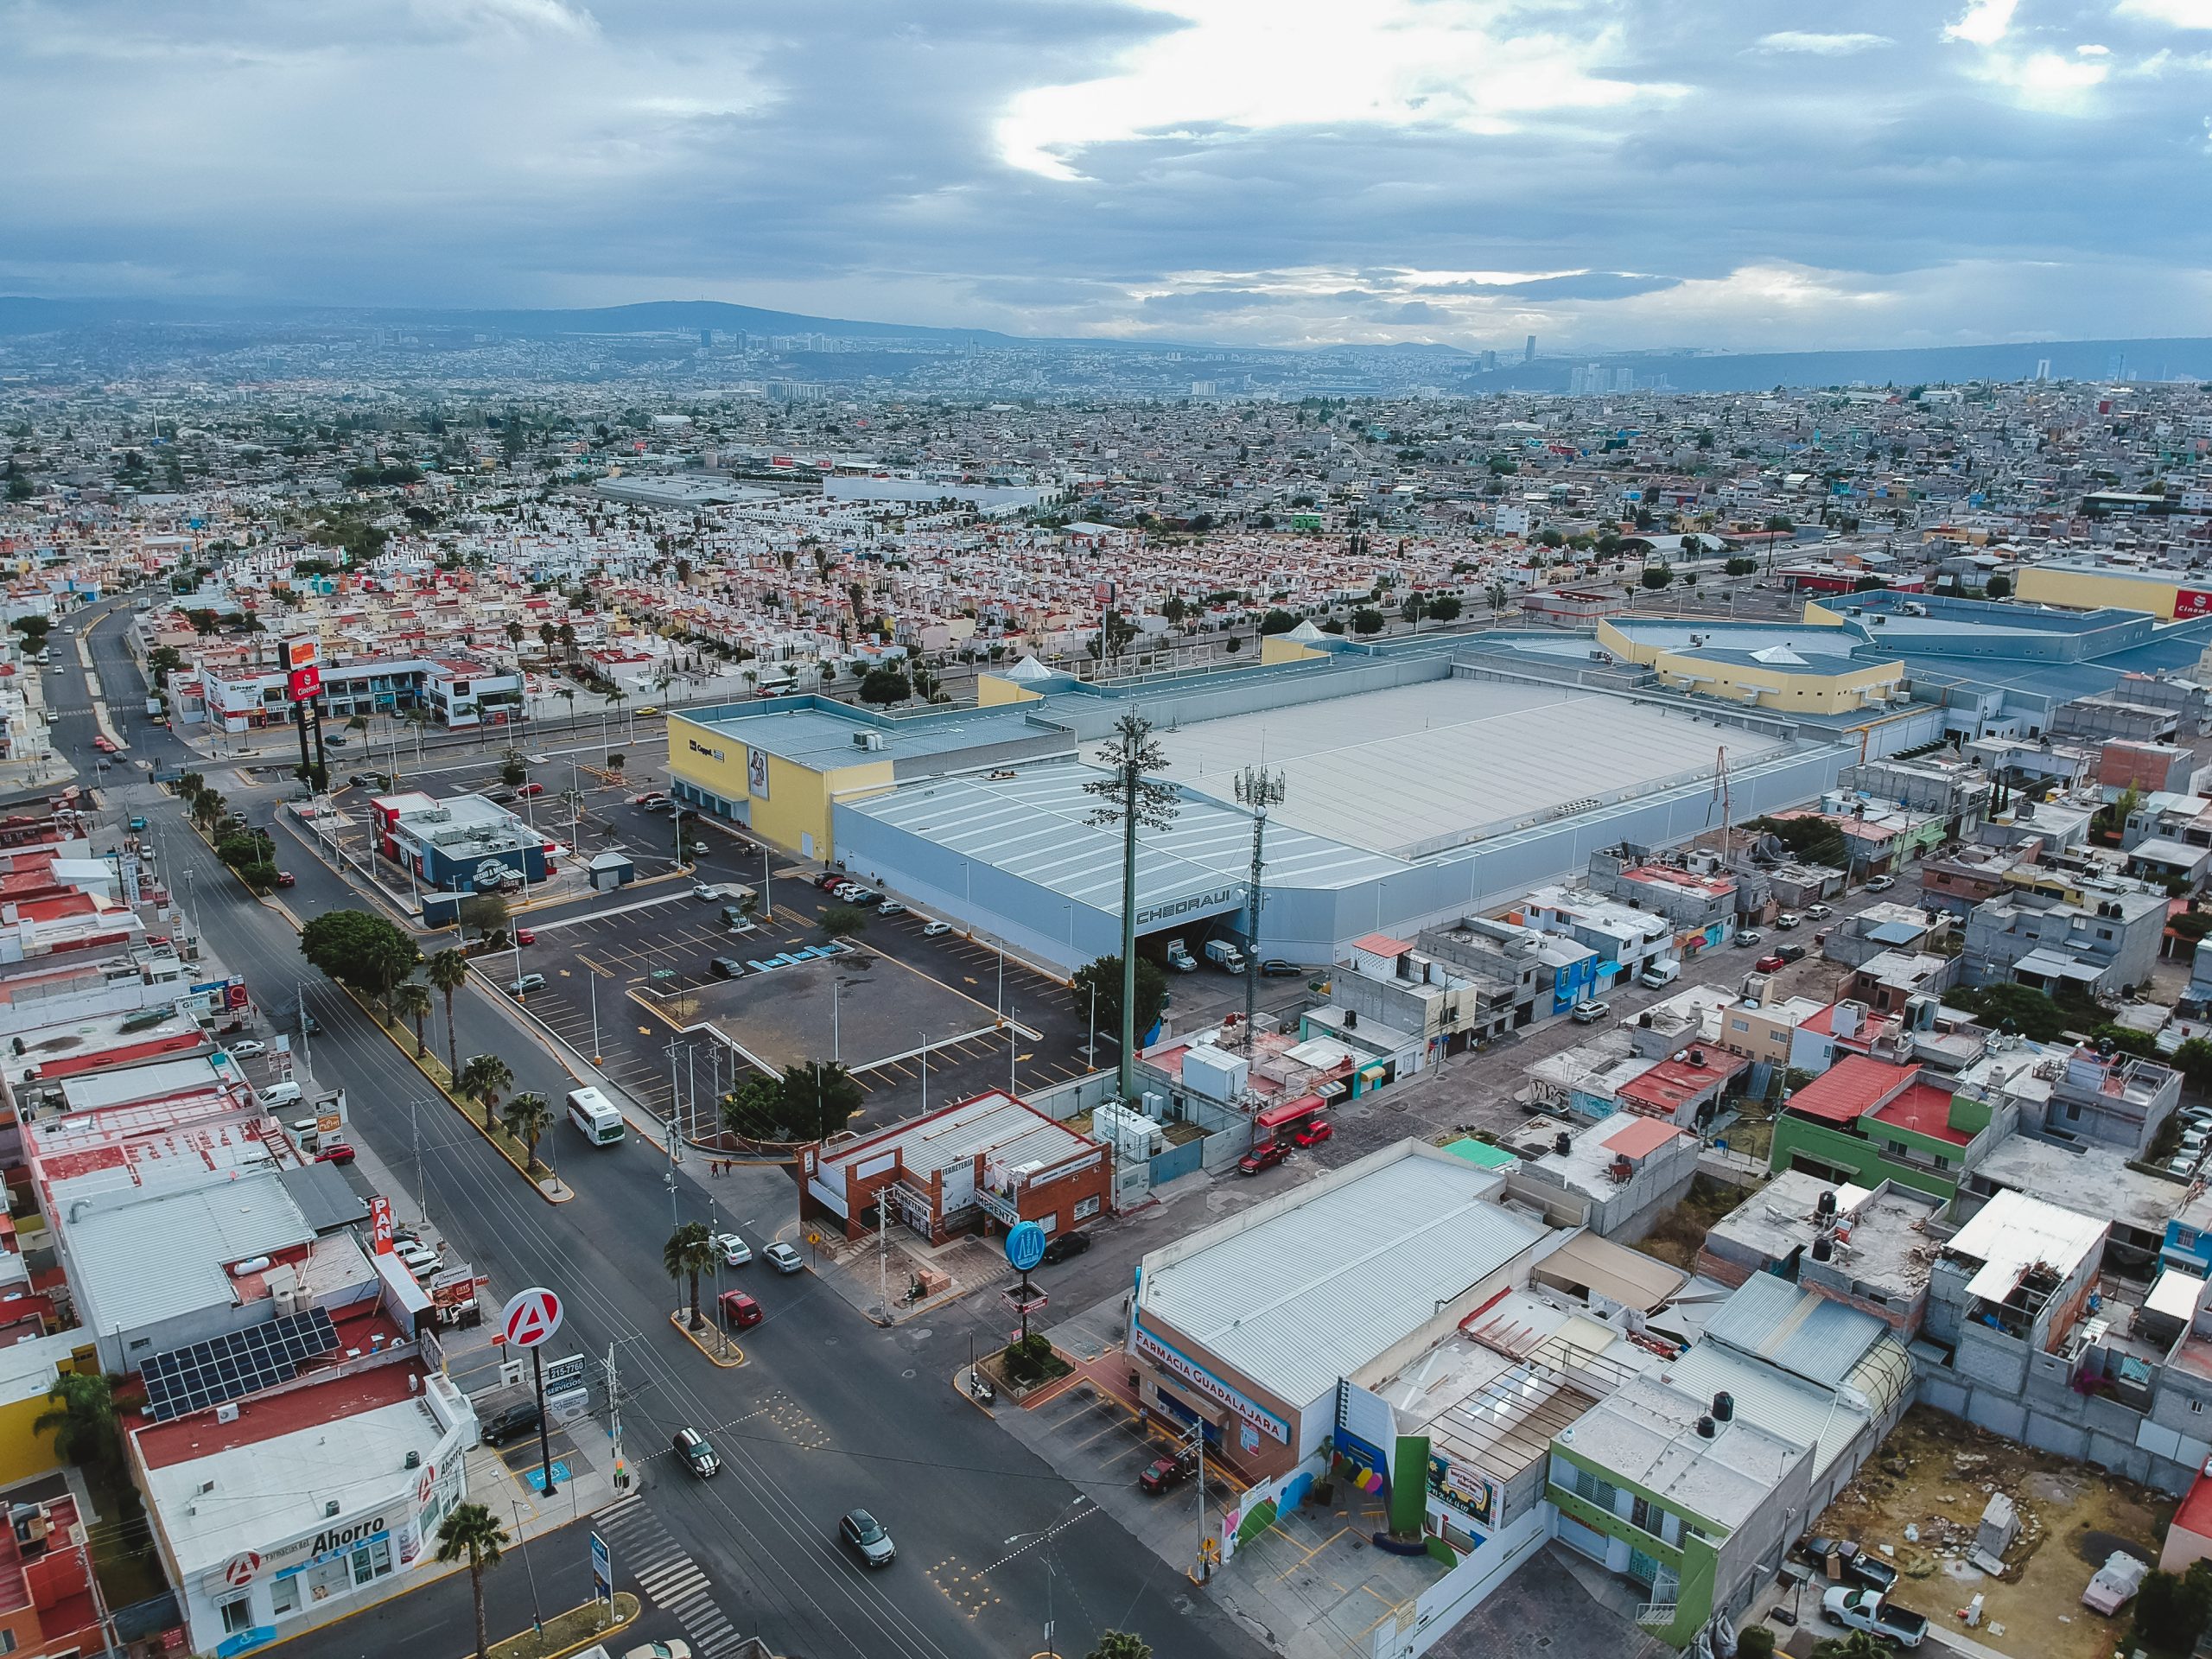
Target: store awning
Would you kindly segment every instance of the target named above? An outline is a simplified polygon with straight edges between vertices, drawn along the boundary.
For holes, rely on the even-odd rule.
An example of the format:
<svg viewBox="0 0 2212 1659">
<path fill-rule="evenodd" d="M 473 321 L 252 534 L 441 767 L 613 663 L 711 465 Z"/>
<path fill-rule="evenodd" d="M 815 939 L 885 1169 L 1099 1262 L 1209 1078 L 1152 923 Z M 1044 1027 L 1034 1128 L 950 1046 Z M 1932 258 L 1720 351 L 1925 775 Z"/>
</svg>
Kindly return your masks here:
<svg viewBox="0 0 2212 1659">
<path fill-rule="evenodd" d="M 1319 1093 L 1309 1093 L 1266 1108 L 1257 1114 L 1255 1121 L 1257 1127 L 1270 1129 L 1279 1128 L 1323 1109 L 1327 1103 Z"/>
</svg>

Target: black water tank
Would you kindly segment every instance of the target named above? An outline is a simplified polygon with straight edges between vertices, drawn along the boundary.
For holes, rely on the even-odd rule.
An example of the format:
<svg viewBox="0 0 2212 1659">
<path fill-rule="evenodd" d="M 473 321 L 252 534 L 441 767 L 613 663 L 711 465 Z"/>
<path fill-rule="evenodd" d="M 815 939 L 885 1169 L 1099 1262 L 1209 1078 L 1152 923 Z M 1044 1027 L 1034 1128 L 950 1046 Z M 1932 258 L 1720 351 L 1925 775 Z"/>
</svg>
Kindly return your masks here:
<svg viewBox="0 0 2212 1659">
<path fill-rule="evenodd" d="M 1821 1191 L 1816 1200 L 1816 1216 L 1822 1217 L 1833 1217 L 1836 1212 L 1836 1198 L 1833 1189 Z"/>
<path fill-rule="evenodd" d="M 1356 1010 L 1348 1008 L 1344 1010 L 1344 1028 L 1348 1030 L 1357 1028 L 1358 1017 Z"/>
<path fill-rule="evenodd" d="M 1696 1428 L 1699 1435 L 1708 1440 L 1715 1438 L 1717 1432 L 1716 1423 L 1711 1415 L 1700 1415 L 1697 1421 Z"/>
<path fill-rule="evenodd" d="M 1573 1145 L 1572 1137 L 1568 1133 L 1562 1131 L 1555 1136 L 1553 1148 L 1555 1154 L 1563 1156 L 1567 1155 L 1571 1153 Z"/>
<path fill-rule="evenodd" d="M 1815 1239 L 1811 1250 L 1812 1259 L 1817 1262 L 1826 1262 L 1831 1259 L 1833 1252 L 1832 1242 L 1827 1235 L 1821 1235 Z"/>
<path fill-rule="evenodd" d="M 1732 1421 L 1734 1406 L 1732 1394 L 1726 1391 L 1719 1391 L 1713 1395 L 1711 1406 L 1711 1414 L 1716 1421 L 1724 1424 Z"/>
</svg>

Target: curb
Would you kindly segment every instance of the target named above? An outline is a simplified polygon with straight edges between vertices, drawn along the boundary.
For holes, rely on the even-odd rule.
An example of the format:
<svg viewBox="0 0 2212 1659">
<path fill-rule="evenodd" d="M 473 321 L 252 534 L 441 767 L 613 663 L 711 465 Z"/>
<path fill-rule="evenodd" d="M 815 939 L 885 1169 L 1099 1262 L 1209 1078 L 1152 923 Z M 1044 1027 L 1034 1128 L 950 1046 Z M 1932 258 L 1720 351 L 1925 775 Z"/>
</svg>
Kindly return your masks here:
<svg viewBox="0 0 2212 1659">
<path fill-rule="evenodd" d="M 747 1363 L 742 1348 L 734 1344 L 730 1344 L 735 1352 L 735 1358 L 724 1357 L 719 1355 L 702 1340 L 701 1333 L 691 1329 L 688 1322 L 688 1308 L 680 1308 L 672 1312 L 670 1317 L 672 1325 L 710 1363 L 721 1369 L 735 1369 Z"/>
<path fill-rule="evenodd" d="M 979 1368 L 972 1368 L 963 1364 L 954 1370 L 948 1380 L 957 1395 L 966 1401 L 988 1419 L 995 1421 L 995 1411 L 976 1396 L 971 1389 L 963 1385 L 962 1379 L 964 1373 L 971 1376 L 979 1374 Z"/>
<path fill-rule="evenodd" d="M 628 1618 L 615 1618 L 588 1637 L 545 1656 L 541 1659 L 564 1659 L 604 1642 L 607 1638 L 629 1628 L 641 1616 L 643 1603 L 635 1592 L 617 1592 L 613 1599 L 614 1607 L 618 1611 L 624 1599 L 630 1601 L 632 1610 Z M 518 1639 L 523 1634 L 518 1631 L 515 1636 L 493 1642 L 490 1645 L 494 1651 L 505 1642 Z M 582 1604 L 556 1615 L 557 1618 L 594 1604 Z"/>
</svg>

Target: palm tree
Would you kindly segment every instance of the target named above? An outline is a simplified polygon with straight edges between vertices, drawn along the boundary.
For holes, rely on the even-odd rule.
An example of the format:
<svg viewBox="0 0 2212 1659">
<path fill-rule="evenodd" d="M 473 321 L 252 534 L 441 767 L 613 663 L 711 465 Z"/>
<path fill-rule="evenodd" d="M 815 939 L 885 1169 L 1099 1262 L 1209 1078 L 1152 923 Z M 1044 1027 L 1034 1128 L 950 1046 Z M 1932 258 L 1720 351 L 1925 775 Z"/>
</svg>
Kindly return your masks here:
<svg viewBox="0 0 2212 1659">
<path fill-rule="evenodd" d="M 483 1574 L 486 1568 L 498 1563 L 509 1536 L 493 1512 L 484 1504 L 465 1501 L 449 1512 L 439 1524 L 437 1560 L 445 1564 L 466 1559 L 469 1571 L 474 1608 L 477 1659 L 489 1659 L 484 1606 Z"/>
<path fill-rule="evenodd" d="M 428 1052 L 423 1025 L 432 1009 L 430 988 L 420 982 L 410 978 L 395 988 L 391 1000 L 395 1015 L 410 1020 L 413 1024 L 417 1039 L 416 1058 L 420 1060 Z"/>
<path fill-rule="evenodd" d="M 456 1089 L 465 1096 L 479 1100 L 484 1106 L 486 1128 L 493 1127 L 499 1096 L 515 1081 L 511 1069 L 501 1057 L 493 1054 L 478 1054 L 464 1064 L 456 1081 Z"/>
<path fill-rule="evenodd" d="M 466 957 L 459 950 L 448 948 L 434 953 L 428 961 L 426 975 L 430 985 L 442 993 L 445 1007 L 448 1052 L 448 1077 L 458 1077 L 453 1008 L 454 993 L 467 982 L 469 969 Z"/>
<path fill-rule="evenodd" d="M 111 1379 L 99 1373 L 66 1372 L 60 1374 L 46 1396 L 56 1405 L 35 1419 L 34 1434 L 53 1433 L 57 1455 L 105 1484 L 120 1462 L 119 1431 Z"/>
<path fill-rule="evenodd" d="M 714 1246 L 706 1224 L 694 1221 L 683 1224 L 670 1235 L 664 1249 L 664 1266 L 671 1280 L 689 1279 L 690 1325 L 696 1332 L 702 1324 L 699 1308 L 699 1284 L 701 1274 L 714 1265 Z"/>
<path fill-rule="evenodd" d="M 508 1103 L 502 1114 L 502 1121 L 511 1135 L 525 1143 L 527 1165 L 536 1166 L 535 1148 L 541 1136 L 552 1122 L 552 1111 L 547 1097 L 542 1093 L 527 1091 L 516 1095 Z"/>
</svg>

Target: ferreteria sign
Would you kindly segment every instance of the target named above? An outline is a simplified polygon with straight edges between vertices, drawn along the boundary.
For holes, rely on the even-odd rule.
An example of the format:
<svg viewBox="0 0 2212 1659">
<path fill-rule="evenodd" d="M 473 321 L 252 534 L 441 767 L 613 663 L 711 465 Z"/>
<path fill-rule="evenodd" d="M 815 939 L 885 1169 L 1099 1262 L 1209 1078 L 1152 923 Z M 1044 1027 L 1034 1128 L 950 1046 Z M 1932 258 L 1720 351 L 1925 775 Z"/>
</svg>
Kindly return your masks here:
<svg viewBox="0 0 2212 1659">
<path fill-rule="evenodd" d="M 1136 918 L 1139 926 L 1151 925 L 1188 913 L 1243 900 L 1248 890 L 1243 883 L 1227 885 L 1210 892 L 1163 901 L 1138 910 Z"/>
</svg>

